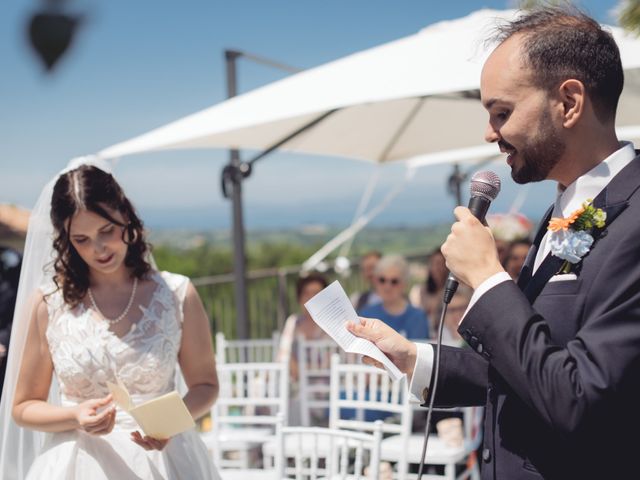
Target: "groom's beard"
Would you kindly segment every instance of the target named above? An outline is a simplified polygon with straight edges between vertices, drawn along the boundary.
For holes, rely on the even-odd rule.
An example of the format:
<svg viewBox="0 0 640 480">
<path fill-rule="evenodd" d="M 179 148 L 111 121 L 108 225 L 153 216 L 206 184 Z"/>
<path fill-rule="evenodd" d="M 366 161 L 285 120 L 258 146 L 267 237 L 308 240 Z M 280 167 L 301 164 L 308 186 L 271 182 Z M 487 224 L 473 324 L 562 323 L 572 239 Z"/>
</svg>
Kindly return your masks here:
<svg viewBox="0 0 640 480">
<path fill-rule="evenodd" d="M 517 168 L 515 162 L 512 167 L 511 175 L 514 181 L 519 184 L 523 184 L 531 182 L 538 182 L 548 178 L 549 173 L 558 162 L 566 150 L 566 145 L 560 137 L 558 133 L 553 126 L 550 113 L 547 109 L 541 118 L 536 133 L 523 147 L 518 150 L 521 158 L 522 165 Z M 510 146 L 508 143 L 503 141 L 505 145 Z"/>
</svg>

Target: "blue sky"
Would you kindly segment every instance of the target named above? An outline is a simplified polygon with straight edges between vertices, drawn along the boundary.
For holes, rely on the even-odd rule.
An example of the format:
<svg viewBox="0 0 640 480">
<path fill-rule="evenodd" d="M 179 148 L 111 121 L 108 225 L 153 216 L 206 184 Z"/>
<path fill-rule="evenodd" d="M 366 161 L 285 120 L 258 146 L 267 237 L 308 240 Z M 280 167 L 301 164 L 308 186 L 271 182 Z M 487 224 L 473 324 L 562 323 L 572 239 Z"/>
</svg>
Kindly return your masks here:
<svg viewBox="0 0 640 480">
<path fill-rule="evenodd" d="M 482 7 L 501 9 L 513 4 L 504 0 L 439 2 L 431 1 L 333 0 L 315 1 L 250 0 L 181 2 L 161 0 L 68 0 L 68 11 L 84 13 L 86 19 L 73 47 L 52 75 L 46 75 L 26 43 L 25 27 L 27 16 L 41 3 L 35 0 L 5 0 L 0 7 L 0 200 L 32 207 L 43 184 L 72 157 L 97 151 L 224 100 L 226 93 L 222 50 L 233 47 L 301 68 L 308 68 L 412 34 L 438 20 L 458 18 Z M 345 159 L 277 153 L 258 163 L 253 176 L 244 184 L 246 228 L 287 227 L 311 223 L 348 224 L 373 167 L 367 163 Z M 221 229 L 230 227 L 230 203 L 221 197 L 219 175 L 229 155 L 223 150 L 153 153 L 123 159 L 115 172 L 151 227 L 179 226 Z M 445 181 L 451 167 L 423 169 L 375 223 L 380 224 L 423 224 L 449 220 L 454 200 L 446 194 Z M 281 78 L 285 73 L 241 59 L 238 70 L 240 93 Z M 539 215 L 553 197 L 553 184 L 531 187 L 523 210 L 531 216 Z M 610 14 L 617 0 L 585 0 L 580 4 L 602 23 L 615 23 Z M 507 210 L 517 194 L 505 167 L 497 163 L 494 167 L 506 185 L 493 210 Z M 379 199 L 403 177 L 403 166 L 387 166 L 375 198 Z"/>
</svg>

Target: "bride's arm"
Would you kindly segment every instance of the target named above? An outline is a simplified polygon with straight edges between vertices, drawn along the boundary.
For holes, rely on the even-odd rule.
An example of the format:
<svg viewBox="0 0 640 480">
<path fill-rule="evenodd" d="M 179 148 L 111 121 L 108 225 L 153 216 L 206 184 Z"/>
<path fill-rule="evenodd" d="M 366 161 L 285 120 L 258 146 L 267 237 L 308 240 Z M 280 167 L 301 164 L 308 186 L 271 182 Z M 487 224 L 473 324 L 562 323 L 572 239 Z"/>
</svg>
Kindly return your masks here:
<svg viewBox="0 0 640 480">
<path fill-rule="evenodd" d="M 111 402 L 111 397 L 88 400 L 74 407 L 53 406 L 47 402 L 53 370 L 53 366 L 47 340 L 45 335 L 48 322 L 48 314 L 45 302 L 41 295 L 36 299 L 31 318 L 13 404 L 13 417 L 18 425 L 42 431 L 58 432 L 80 428 L 90 433 L 97 434 L 108 433 L 113 427 L 115 420 L 115 408 L 107 408 L 98 414 L 98 410 Z"/>
<path fill-rule="evenodd" d="M 193 284 L 189 282 L 183 308 L 184 316 L 182 337 L 179 358 L 181 368 L 188 390 L 184 398 L 185 403 L 194 418 L 198 418 L 207 413 L 215 401 L 218 395 L 219 388 L 212 343 L 212 337 L 209 322 L 201 300 Z"/>
</svg>

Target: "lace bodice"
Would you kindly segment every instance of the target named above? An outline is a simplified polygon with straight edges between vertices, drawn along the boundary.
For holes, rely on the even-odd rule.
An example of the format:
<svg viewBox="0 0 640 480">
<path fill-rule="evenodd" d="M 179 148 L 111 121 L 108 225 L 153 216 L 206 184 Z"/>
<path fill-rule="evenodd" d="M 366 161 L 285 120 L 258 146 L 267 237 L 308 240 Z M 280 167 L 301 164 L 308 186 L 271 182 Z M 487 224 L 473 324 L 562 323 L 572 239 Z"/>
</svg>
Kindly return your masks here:
<svg viewBox="0 0 640 480">
<path fill-rule="evenodd" d="M 160 273 L 154 272 L 151 277 L 157 284 L 148 306 L 139 305 L 143 315 L 122 338 L 109 331 L 109 324 L 81 304 L 71 310 L 62 301 L 61 291 L 48 298 L 49 319 L 46 335 L 62 398 L 76 402 L 108 395 L 107 381 L 115 382 L 116 376 L 121 380 L 132 395 L 155 396 L 174 390 L 174 381 L 182 330 L 182 308 L 188 280 L 185 276 L 164 272 Z"/>
</svg>

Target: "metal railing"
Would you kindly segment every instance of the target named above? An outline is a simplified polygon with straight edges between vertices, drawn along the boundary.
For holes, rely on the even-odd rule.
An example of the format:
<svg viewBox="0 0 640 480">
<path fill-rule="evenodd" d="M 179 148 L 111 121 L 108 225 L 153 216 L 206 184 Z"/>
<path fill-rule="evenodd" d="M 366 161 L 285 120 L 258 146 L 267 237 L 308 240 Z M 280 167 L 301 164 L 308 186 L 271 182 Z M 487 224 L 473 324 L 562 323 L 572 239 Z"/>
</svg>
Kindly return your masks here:
<svg viewBox="0 0 640 480">
<path fill-rule="evenodd" d="M 247 288 L 249 323 L 249 338 L 269 338 L 274 330 L 281 330 L 287 317 L 298 310 L 295 288 L 296 282 L 300 274 L 300 266 L 290 266 L 288 267 L 254 270 L 247 273 Z M 223 274 L 192 279 L 194 284 L 198 290 L 211 321 L 213 333 L 223 332 L 226 338 L 237 338 L 237 329 L 233 274 Z M 359 263 L 353 262 L 348 275 L 340 275 L 332 270 L 325 272 L 330 282 L 338 278 L 348 295 L 365 289 L 360 273 Z M 428 254 L 421 252 L 404 255 L 409 262 L 425 264 Z"/>
</svg>

